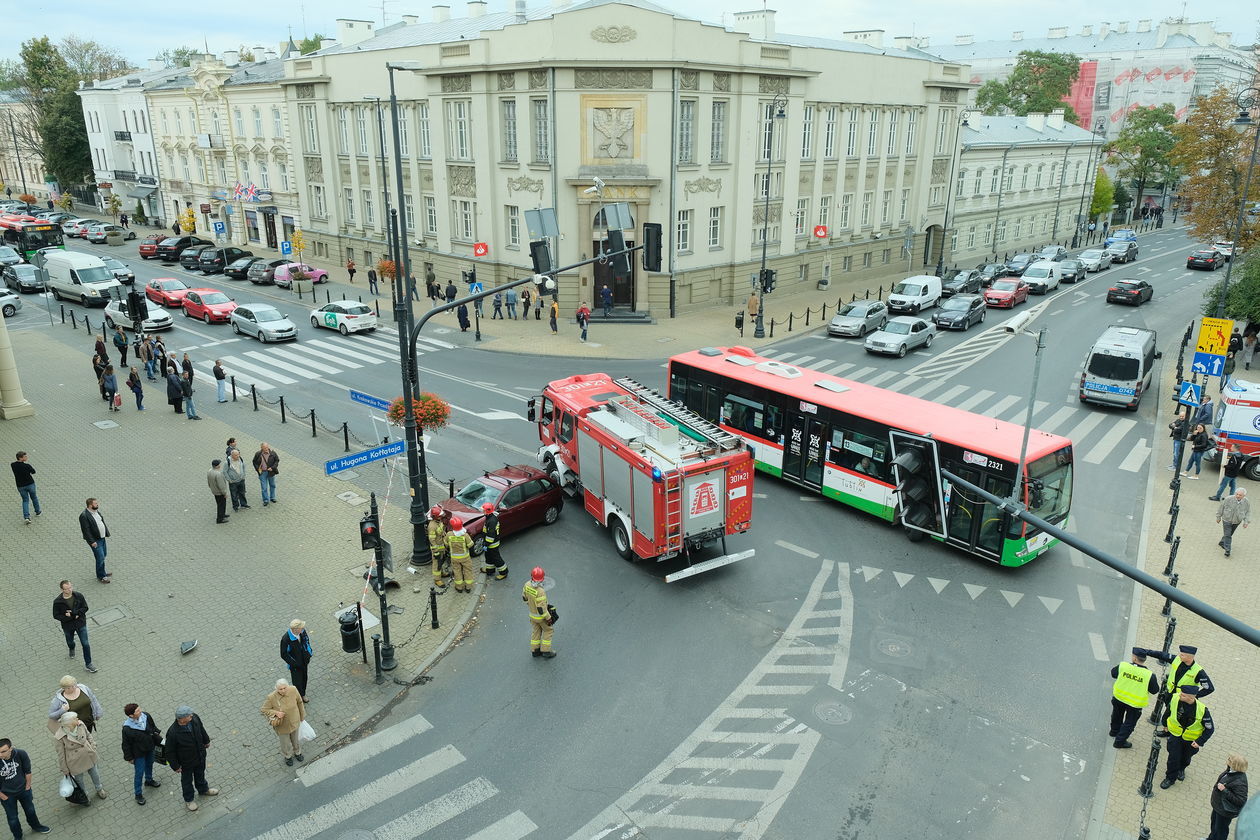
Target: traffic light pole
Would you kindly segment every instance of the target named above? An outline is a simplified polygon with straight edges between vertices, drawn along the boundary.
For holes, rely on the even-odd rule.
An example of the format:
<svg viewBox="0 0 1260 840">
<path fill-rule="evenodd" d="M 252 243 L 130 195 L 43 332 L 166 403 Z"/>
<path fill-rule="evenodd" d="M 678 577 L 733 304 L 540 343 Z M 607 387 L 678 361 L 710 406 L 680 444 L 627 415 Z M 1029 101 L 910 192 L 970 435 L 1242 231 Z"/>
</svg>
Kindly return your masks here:
<svg viewBox="0 0 1260 840">
<path fill-rule="evenodd" d="M 380 535 L 378 506 L 375 492 L 371 492 L 369 517 L 376 531 L 372 543 L 376 576 L 376 587 L 379 599 L 382 629 L 381 662 L 381 670 L 393 671 L 397 666 L 390 634 L 389 619 L 389 609 L 386 592 L 386 574 L 383 542 Z M 365 536 L 366 532 L 361 522 L 361 536 Z"/>
</svg>

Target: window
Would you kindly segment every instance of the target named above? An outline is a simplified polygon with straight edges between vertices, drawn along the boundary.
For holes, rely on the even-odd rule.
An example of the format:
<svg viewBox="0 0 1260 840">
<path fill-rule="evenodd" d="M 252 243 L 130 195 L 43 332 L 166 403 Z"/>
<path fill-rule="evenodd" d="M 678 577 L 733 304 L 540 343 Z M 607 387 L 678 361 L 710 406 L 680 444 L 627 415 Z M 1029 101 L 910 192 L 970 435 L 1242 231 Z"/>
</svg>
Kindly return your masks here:
<svg viewBox="0 0 1260 840">
<path fill-rule="evenodd" d="M 180 163 L 182 172 L 183 180 L 187 181 L 191 179 L 188 158 L 182 151 L 180 154 Z"/>
<path fill-rule="evenodd" d="M 851 216 L 852 194 L 843 194 L 841 198 L 839 220 L 839 225 L 840 229 L 850 229 Z"/>
<path fill-rule="evenodd" d="M 532 159 L 534 163 L 550 163 L 550 126 L 549 103 L 546 99 L 536 99 L 531 101 L 532 134 L 533 138 Z"/>
<path fill-rule="evenodd" d="M 815 106 L 806 104 L 802 116 L 802 131 L 801 158 L 813 158 L 813 126 Z"/>
<path fill-rule="evenodd" d="M 217 134 L 222 134 L 222 126 L 221 117 L 217 109 L 212 109 L 210 115 L 212 133 Z"/>
<path fill-rule="evenodd" d="M 685 165 L 695 163 L 694 145 L 696 100 L 685 99 L 679 101 L 678 128 L 678 139 L 677 160 L 678 164 Z"/>
<path fill-rule="evenodd" d="M 269 190 L 271 186 L 270 182 L 270 178 L 268 165 L 264 162 L 259 162 L 259 186 L 263 189 Z"/>
<path fill-rule="evenodd" d="M 795 216 L 795 235 L 799 237 L 805 236 L 808 230 L 810 209 L 810 198 L 798 198 Z"/>
<path fill-rule="evenodd" d="M 228 184 L 228 178 L 225 158 L 221 156 L 216 157 L 216 166 L 218 177 L 218 183 L 226 187 Z"/>
<path fill-rule="evenodd" d="M 955 113 L 953 109 L 942 109 L 939 115 L 939 119 L 937 129 L 936 146 L 935 150 L 937 154 L 943 153 L 949 144 L 950 138 L 950 126 L 954 124 L 955 117 Z"/>
<path fill-rule="evenodd" d="M 834 158 L 836 149 L 837 129 L 838 113 L 839 109 L 835 106 L 831 106 L 827 108 L 825 121 L 824 134 L 824 152 L 823 156 L 826 158 Z"/>
<path fill-rule="evenodd" d="M 277 162 L 278 167 L 279 167 L 281 190 L 288 193 L 291 189 L 289 171 L 286 162 L 282 160 Z"/>
<path fill-rule="evenodd" d="M 872 264 L 872 252 L 867 252 L 862 255 L 862 268 L 870 268 Z"/>
<path fill-rule="evenodd" d="M 170 134 L 167 114 L 165 109 L 161 109 L 159 113 L 163 134 Z"/>
<path fill-rule="evenodd" d="M 981 195 L 981 188 L 983 177 L 984 169 L 979 167 L 976 171 L 973 182 L 973 196 L 977 196 Z"/>
<path fill-rule="evenodd" d="M 471 158 L 471 143 L 469 114 L 470 104 L 467 100 L 454 100 L 446 103 L 447 141 L 447 155 L 448 159 L 467 160 Z"/>
<path fill-rule="evenodd" d="M 956 197 L 963 197 L 964 193 L 966 176 L 967 176 L 967 170 L 963 169 L 959 171 L 957 178 L 956 191 Z"/>
<path fill-rule="evenodd" d="M 903 189 L 901 195 L 899 213 L 899 218 L 901 222 L 906 222 L 909 218 L 908 214 L 910 195 L 910 189 Z"/>
<path fill-rule="evenodd" d="M 433 196 L 427 195 L 423 197 L 425 212 L 425 234 L 436 235 L 438 231 L 438 217 L 436 207 L 436 202 Z"/>
<path fill-rule="evenodd" d="M 251 182 L 251 173 L 249 163 L 247 159 L 242 158 L 239 163 L 242 184 L 248 186 Z M 202 170 L 200 156 L 198 156 L 198 168 L 200 172 Z"/>
<path fill-rule="evenodd" d="M 966 247 L 969 249 L 973 249 L 976 244 L 976 225 L 971 225 L 968 229 L 967 234 Z"/>
<path fill-rule="evenodd" d="M 1013 234 L 1015 240 L 1017 241 L 1022 237 L 1023 231 L 1023 218 L 1016 218 L 1014 223 Z M 1033 226 L 1030 222 L 1030 235 L 1032 232 Z"/>
<path fill-rule="evenodd" d="M 900 114 L 895 112 L 890 114 L 886 150 L 886 155 L 890 157 L 896 156 L 898 151 L 898 126 L 900 119 Z"/>
<path fill-rule="evenodd" d="M 177 108 L 174 112 L 175 130 L 175 134 L 183 134 L 183 129 L 182 116 L 180 111 Z"/>
<path fill-rule="evenodd" d="M 506 207 L 506 233 L 507 243 L 509 247 L 517 248 L 521 245 L 520 224 L 520 210 L 518 206 L 510 205 Z"/>
<path fill-rule="evenodd" d="M 300 105 L 299 110 L 299 115 L 302 126 L 303 138 L 303 151 L 309 153 L 319 153 L 318 129 L 315 105 Z"/>
<path fill-rule="evenodd" d="M 1046 186 L 1053 188 L 1057 182 L 1058 162 L 1051 164 L 1049 178 Z"/>
<path fill-rule="evenodd" d="M 359 107 L 355 109 L 357 148 L 358 155 L 366 155 L 369 151 L 369 135 L 367 127 L 367 108 Z"/>
<path fill-rule="evenodd" d="M 241 137 L 245 135 L 245 126 L 241 109 L 239 107 L 233 109 L 233 120 L 234 130 L 237 136 Z"/>
<path fill-rule="evenodd" d="M 516 100 L 506 99 L 500 102 L 502 156 L 502 160 L 506 162 L 517 162 L 518 156 Z"/>
<path fill-rule="evenodd" d="M 873 158 L 877 153 L 880 128 L 880 113 L 877 111 L 872 111 L 868 124 L 868 132 L 866 148 L 866 155 Z"/>
<path fill-rule="evenodd" d="M 375 225 L 373 197 L 373 192 L 370 190 L 362 190 L 361 195 L 364 219 L 364 223 L 368 225 Z"/>
<path fill-rule="evenodd" d="M 860 110 L 857 108 L 850 108 L 848 114 L 847 136 L 846 147 L 846 155 L 850 157 L 856 156 L 857 152 L 857 139 L 858 125 L 860 118 Z"/>
<path fill-rule="evenodd" d="M 995 231 L 996 241 L 997 245 L 1006 242 L 1007 220 L 1002 220 L 997 223 Z"/>
<path fill-rule="evenodd" d="M 990 183 L 989 193 L 998 193 L 1000 188 L 1002 171 L 1000 167 L 996 167 L 991 171 Z"/>
<path fill-rule="evenodd" d="M 323 186 L 317 185 L 311 186 L 311 196 L 312 212 L 314 216 L 321 218 L 325 218 L 327 214 L 325 199 L 325 190 Z"/>
<path fill-rule="evenodd" d="M 958 245 L 959 233 L 957 229 L 954 229 L 951 234 L 950 247 L 951 254 L 956 253 L 958 249 Z"/>
<path fill-rule="evenodd" d="M 403 208 L 406 219 L 405 223 L 408 230 L 413 232 L 417 227 L 417 221 L 414 210 L 414 203 L 413 196 L 409 193 L 404 193 L 404 204 Z"/>
<path fill-rule="evenodd" d="M 193 108 L 189 108 L 187 112 L 190 132 L 196 133 L 198 129 L 198 125 L 196 117 L 196 112 Z"/>
<path fill-rule="evenodd" d="M 675 243 L 677 253 L 687 253 L 691 251 L 690 234 L 693 210 L 688 209 L 678 211 L 677 218 Z"/>
<path fill-rule="evenodd" d="M 419 154 L 421 158 L 428 159 L 432 157 L 430 108 L 428 102 L 421 102 L 418 107 L 419 109 L 419 127 L 420 145 Z"/>
<path fill-rule="evenodd" d="M 861 225 L 864 227 L 870 226 L 874 192 L 870 191 L 863 192 L 861 215 Z"/>
<path fill-rule="evenodd" d="M 726 128 L 728 103 L 724 100 L 716 100 L 712 103 L 711 112 L 711 163 L 717 163 L 726 162 Z"/>
<path fill-rule="evenodd" d="M 1026 164 L 1023 168 L 1021 178 L 1021 190 L 1027 190 L 1028 188 L 1029 175 L 1031 167 L 1031 164 Z"/>
<path fill-rule="evenodd" d="M 709 214 L 708 243 L 710 248 L 720 248 L 721 246 L 723 207 L 711 207 Z"/>
<path fill-rule="evenodd" d="M 830 218 L 833 201 L 833 196 L 827 195 L 820 197 L 818 220 L 818 224 L 827 227 L 830 225 Z"/>
<path fill-rule="evenodd" d="M 852 270 L 853 264 L 853 260 L 852 256 L 844 256 L 842 259 L 842 271 L 848 272 Z"/>
<path fill-rule="evenodd" d="M 989 247 L 992 243 L 993 226 L 991 222 L 984 225 L 982 244 Z"/>
<path fill-rule="evenodd" d="M 944 187 L 938 185 L 930 187 L 929 200 L 929 204 L 933 206 L 939 205 L 943 203 L 943 195 Z"/>
<path fill-rule="evenodd" d="M 1010 192 L 1011 190 L 1014 174 L 1014 165 L 1007 167 L 1004 172 L 1002 188 L 1004 192 Z"/>
<path fill-rule="evenodd" d="M 881 262 L 884 264 L 889 264 L 891 260 L 891 249 L 886 248 L 881 251 Z"/>
<path fill-rule="evenodd" d="M 356 207 L 352 188 L 346 188 L 343 190 L 344 212 L 346 221 L 353 222 L 356 220 Z"/>
<path fill-rule="evenodd" d="M 1082 179 L 1082 162 L 1077 161 L 1075 165 L 1075 171 L 1073 181 L 1074 184 L 1081 183 Z"/>
<path fill-rule="evenodd" d="M 254 129 L 254 137 L 263 137 L 263 122 L 261 109 L 255 106 L 252 110 L 252 114 Z"/>
<path fill-rule="evenodd" d="M 338 134 L 338 151 L 342 154 L 349 154 L 350 149 L 348 108 L 337 108 Z"/>
<path fill-rule="evenodd" d="M 759 156 L 759 161 L 767 161 L 772 159 L 774 148 L 774 103 L 763 103 L 762 110 L 763 110 L 760 133 Z"/>
<path fill-rule="evenodd" d="M 474 223 L 475 213 L 474 202 L 468 199 L 452 199 L 452 221 L 453 225 L 452 238 L 470 242 L 475 239 L 475 227 Z"/>
<path fill-rule="evenodd" d="M 281 111 L 279 107 L 272 107 L 273 136 L 277 139 L 283 138 L 284 135 Z"/>
<path fill-rule="evenodd" d="M 893 190 L 884 190 L 883 197 L 881 215 L 881 223 L 886 224 L 890 222 L 892 209 L 893 195 Z"/>
<path fill-rule="evenodd" d="M 905 137 L 905 155 L 913 155 L 915 152 L 915 147 L 917 123 L 917 111 L 911 110 L 907 112 L 907 117 Z"/>
<path fill-rule="evenodd" d="M 400 107 L 400 116 L 398 124 L 399 134 L 399 149 L 401 157 L 410 157 L 410 106 Z"/>
<path fill-rule="evenodd" d="M 837 467 L 874 478 L 886 484 L 895 481 L 891 471 L 890 454 L 887 440 L 874 437 L 849 429 L 833 426 L 831 434 L 831 444 L 828 450 L 828 460 Z"/>
</svg>

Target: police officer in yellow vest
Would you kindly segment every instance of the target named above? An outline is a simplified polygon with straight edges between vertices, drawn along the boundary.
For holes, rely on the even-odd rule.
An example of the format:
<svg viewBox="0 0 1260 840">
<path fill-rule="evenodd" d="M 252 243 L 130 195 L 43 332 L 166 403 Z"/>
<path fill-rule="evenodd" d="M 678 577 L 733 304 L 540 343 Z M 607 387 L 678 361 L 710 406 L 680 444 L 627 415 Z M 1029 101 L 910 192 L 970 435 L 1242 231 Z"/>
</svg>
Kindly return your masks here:
<svg viewBox="0 0 1260 840">
<path fill-rule="evenodd" d="M 1121 663 L 1111 668 L 1111 674 L 1115 679 L 1112 691 L 1112 710 L 1109 733 L 1115 748 L 1124 749 L 1133 747 L 1128 737 L 1133 731 L 1150 695 L 1157 695 L 1160 690 L 1159 680 L 1153 672 L 1145 666 L 1148 650 L 1134 646 L 1130 663 Z"/>
<path fill-rule="evenodd" d="M 1165 777 L 1160 784 L 1161 789 L 1169 789 L 1176 781 L 1185 780 L 1185 771 L 1194 755 L 1214 733 L 1214 725 L 1209 711 L 1199 698 L 1200 690 L 1197 685 L 1189 684 L 1180 687 L 1179 699 L 1171 710 L 1165 724 L 1168 735 L 1168 758 Z"/>
<path fill-rule="evenodd" d="M 463 521 L 458 517 L 452 516 L 449 523 L 450 531 L 445 539 L 452 566 L 454 577 L 453 584 L 457 592 L 471 592 L 474 583 L 471 559 L 471 551 L 473 540 L 463 527 Z"/>
<path fill-rule="evenodd" d="M 531 629 L 531 647 L 533 657 L 553 658 L 556 654 L 551 650 L 553 633 L 547 596 L 542 584 L 546 575 L 541 567 L 535 567 L 531 573 L 531 579 L 524 584 L 522 600 L 528 604 Z"/>
<path fill-rule="evenodd" d="M 504 580 L 508 575 L 508 568 L 499 551 L 501 525 L 494 503 L 484 503 L 481 508 L 486 515 L 482 532 L 485 548 L 483 558 L 482 571 L 487 574 L 494 574 L 497 580 Z"/>
<path fill-rule="evenodd" d="M 439 588 L 443 588 L 447 585 L 443 579 L 444 566 L 449 565 L 447 554 L 447 526 L 444 520 L 444 510 L 438 505 L 434 505 L 429 512 L 430 519 L 427 525 L 427 532 L 432 558 L 433 585 Z M 413 588 L 413 592 L 420 592 L 423 588 L 418 584 Z"/>
<path fill-rule="evenodd" d="M 1162 697 L 1165 708 L 1171 710 L 1176 703 L 1179 688 L 1188 685 L 1197 685 L 1199 689 L 1198 695 L 1200 699 L 1205 698 L 1214 691 L 1214 686 L 1207 673 L 1195 660 L 1197 647 L 1190 645 L 1180 645 L 1179 650 L 1178 661 L 1169 669 Z M 1164 731 L 1161 727 L 1158 734 L 1162 735 Z"/>
</svg>

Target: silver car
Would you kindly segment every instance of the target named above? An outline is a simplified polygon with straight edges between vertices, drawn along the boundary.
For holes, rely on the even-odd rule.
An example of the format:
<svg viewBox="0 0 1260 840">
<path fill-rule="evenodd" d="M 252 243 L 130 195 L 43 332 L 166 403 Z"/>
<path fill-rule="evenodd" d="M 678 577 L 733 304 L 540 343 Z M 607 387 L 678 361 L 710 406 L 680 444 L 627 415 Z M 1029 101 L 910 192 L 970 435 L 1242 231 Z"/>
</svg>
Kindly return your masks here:
<svg viewBox="0 0 1260 840">
<path fill-rule="evenodd" d="M 828 336 L 863 336 L 870 332 L 881 329 L 888 322 L 889 316 L 887 307 L 881 300 L 862 300 L 844 304 L 830 321 L 828 331 Z"/>
<path fill-rule="evenodd" d="M 127 302 L 124 296 L 122 299 L 111 298 L 106 305 L 104 312 L 104 318 L 106 325 L 112 329 L 117 326 L 126 329 L 133 329 L 133 323 L 132 318 L 128 311 Z M 146 301 L 146 309 L 147 315 L 141 326 L 142 332 L 153 332 L 171 329 L 173 325 L 173 319 L 167 311 L 151 301 Z"/>
<path fill-rule="evenodd" d="M 12 292 L 7 289 L 0 289 L 0 311 L 6 317 L 12 317 L 16 312 L 22 308 L 22 300 L 17 294 Z"/>
<path fill-rule="evenodd" d="M 19 264 L 23 262 L 21 255 L 13 248 L 8 246 L 0 246 L 0 265 L 6 266 Z"/>
<path fill-rule="evenodd" d="M 135 281 L 135 274 L 127 264 L 111 256 L 106 255 L 101 257 L 106 266 L 120 283 L 129 286 L 133 285 Z"/>
<path fill-rule="evenodd" d="M 296 325 L 273 306 L 262 303 L 238 305 L 231 314 L 229 320 L 236 334 L 256 337 L 263 343 L 274 341 L 297 340 Z"/>
<path fill-rule="evenodd" d="M 867 352 L 890 354 L 904 357 L 909 351 L 922 347 L 929 347 L 936 335 L 937 327 L 925 319 L 914 316 L 900 316 L 890 319 L 883 328 L 867 337 L 864 347 Z"/>
<path fill-rule="evenodd" d="M 1090 249 L 1081 253 L 1077 258 L 1085 268 L 1087 272 L 1098 272 L 1102 270 L 1110 268 L 1112 261 L 1110 254 L 1105 249 Z"/>
</svg>

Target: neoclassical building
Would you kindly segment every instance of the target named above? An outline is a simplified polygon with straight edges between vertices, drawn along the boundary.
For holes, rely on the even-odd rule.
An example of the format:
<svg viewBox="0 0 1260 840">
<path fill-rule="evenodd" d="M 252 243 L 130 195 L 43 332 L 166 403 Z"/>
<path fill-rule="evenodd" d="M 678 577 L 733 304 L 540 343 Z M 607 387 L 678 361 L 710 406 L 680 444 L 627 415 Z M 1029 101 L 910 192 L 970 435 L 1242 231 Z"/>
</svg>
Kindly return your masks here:
<svg viewBox="0 0 1260 840">
<path fill-rule="evenodd" d="M 596 289 L 608 282 L 620 307 L 660 316 L 746 297 L 766 243 L 768 265 L 778 271 L 779 288 L 824 282 L 842 273 L 917 272 L 939 257 L 961 106 L 971 89 L 969 69 L 903 45 L 885 46 L 871 33 L 846 33 L 847 41 L 778 33 L 772 10 L 742 13 L 730 28 L 685 18 L 646 0 L 596 0 L 487 14 L 484 1 L 472 0 L 458 18 L 439 5 L 428 23 L 412 18 L 378 29 L 363 21 L 341 20 L 338 40 L 315 53 L 285 60 L 279 84 L 292 133 L 287 141 L 304 234 L 315 259 L 369 265 L 384 254 L 386 201 L 395 204 L 392 132 L 386 112 L 387 166 L 380 159 L 375 97 L 389 98 L 388 63 L 406 67 L 396 71 L 407 235 L 417 277 L 430 265 L 443 282 L 474 266 L 483 282 L 521 276 L 530 266 L 526 210 L 554 207 L 560 232 L 554 260 L 562 267 L 592 257 L 604 231 L 600 202 L 627 202 L 636 222 L 626 239 L 636 242 L 643 222 L 661 223 L 667 233 L 663 272 L 646 273 L 636 258 L 631 277 L 616 281 L 607 266 L 586 266 L 561 278 L 562 305 L 597 299 Z"/>
</svg>

